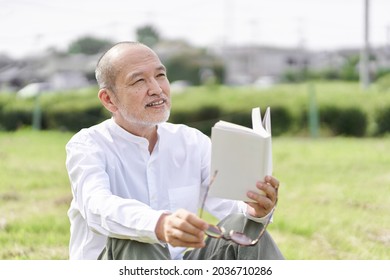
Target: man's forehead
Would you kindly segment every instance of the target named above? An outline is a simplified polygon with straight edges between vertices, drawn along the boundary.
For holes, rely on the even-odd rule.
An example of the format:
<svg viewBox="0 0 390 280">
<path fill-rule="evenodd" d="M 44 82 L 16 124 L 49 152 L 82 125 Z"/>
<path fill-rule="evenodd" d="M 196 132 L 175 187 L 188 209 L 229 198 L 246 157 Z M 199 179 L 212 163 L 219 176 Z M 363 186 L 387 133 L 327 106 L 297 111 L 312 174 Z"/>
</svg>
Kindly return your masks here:
<svg viewBox="0 0 390 280">
<path fill-rule="evenodd" d="M 153 50 L 146 46 L 141 44 L 125 44 L 123 45 L 119 45 L 114 49 L 113 50 L 113 56 L 117 57 L 126 56 L 132 56 L 136 57 L 140 55 L 149 56 L 153 56 L 157 57 L 156 53 Z"/>
<path fill-rule="evenodd" d="M 124 48 L 119 49 L 113 53 L 112 60 L 115 64 L 119 65 L 122 64 L 133 65 L 148 63 L 152 64 L 152 63 L 160 66 L 161 62 L 159 58 L 156 53 L 152 50 L 144 46 L 129 46 Z"/>
</svg>

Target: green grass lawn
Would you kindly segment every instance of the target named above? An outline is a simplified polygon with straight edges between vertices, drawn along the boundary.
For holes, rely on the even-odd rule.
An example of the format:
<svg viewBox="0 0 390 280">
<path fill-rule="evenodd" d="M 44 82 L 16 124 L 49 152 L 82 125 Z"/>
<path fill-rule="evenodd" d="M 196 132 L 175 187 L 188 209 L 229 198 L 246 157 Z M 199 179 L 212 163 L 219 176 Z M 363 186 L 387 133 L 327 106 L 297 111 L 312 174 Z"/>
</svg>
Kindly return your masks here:
<svg viewBox="0 0 390 280">
<path fill-rule="evenodd" d="M 287 259 L 390 259 L 390 138 L 363 139 L 343 138 L 273 138 L 274 162 L 274 174 L 281 182 L 279 205 L 275 214 L 274 223 L 268 228 Z M 0 259 L 66 259 L 68 255 L 69 223 L 66 214 L 70 200 L 70 189 L 65 168 L 65 144 L 73 134 L 61 132 L 38 132 L 27 130 L 11 133 L 0 132 Z"/>
<path fill-rule="evenodd" d="M 390 259 L 390 251 L 390 139 L 360 139 L 330 138 L 313 140 L 303 139 L 280 138 L 274 140 L 275 176 L 281 180 L 280 201 L 274 224 L 270 229 L 288 259 Z"/>
</svg>

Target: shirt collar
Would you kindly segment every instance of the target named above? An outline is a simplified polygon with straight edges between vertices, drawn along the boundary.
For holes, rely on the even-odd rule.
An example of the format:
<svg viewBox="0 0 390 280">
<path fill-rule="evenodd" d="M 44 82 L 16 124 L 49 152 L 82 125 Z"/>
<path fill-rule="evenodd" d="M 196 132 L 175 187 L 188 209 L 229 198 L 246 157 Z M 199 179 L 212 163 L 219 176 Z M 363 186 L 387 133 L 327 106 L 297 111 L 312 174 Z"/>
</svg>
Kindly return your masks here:
<svg viewBox="0 0 390 280">
<path fill-rule="evenodd" d="M 126 140 L 126 141 L 130 141 L 134 143 L 144 143 L 148 144 L 148 140 L 143 137 L 137 136 L 131 133 L 124 129 L 115 122 L 113 118 L 112 118 L 108 120 L 108 126 L 109 130 L 110 130 L 118 136 Z M 164 126 L 161 123 L 157 125 L 158 143 L 162 135 Z"/>
<path fill-rule="evenodd" d="M 135 143 L 145 143 L 149 142 L 145 138 L 137 136 L 127 131 L 120 126 L 115 122 L 113 118 L 111 118 L 108 122 L 108 128 L 116 135 L 122 138 L 127 141 L 129 141 Z"/>
</svg>

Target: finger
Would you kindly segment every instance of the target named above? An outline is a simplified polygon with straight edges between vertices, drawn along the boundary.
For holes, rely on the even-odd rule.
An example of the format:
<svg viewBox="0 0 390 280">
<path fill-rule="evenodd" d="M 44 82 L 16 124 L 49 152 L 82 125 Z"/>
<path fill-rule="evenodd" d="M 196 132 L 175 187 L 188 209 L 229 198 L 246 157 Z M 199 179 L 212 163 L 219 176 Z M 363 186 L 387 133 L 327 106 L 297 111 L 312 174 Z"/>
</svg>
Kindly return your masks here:
<svg viewBox="0 0 390 280">
<path fill-rule="evenodd" d="M 202 242 L 204 237 L 204 230 L 206 230 L 208 226 L 206 222 L 197 217 L 196 215 L 185 210 L 179 210 L 173 214 L 169 222 L 169 229 L 168 234 L 182 241 L 187 242 Z"/>
<path fill-rule="evenodd" d="M 199 236 L 196 236 L 192 234 L 188 233 L 176 228 L 171 228 L 168 233 L 168 243 L 178 246 L 182 245 L 195 244 L 202 244 L 204 239 L 204 238 L 203 234 Z"/>
<path fill-rule="evenodd" d="M 180 227 L 184 227 L 182 229 L 188 232 L 196 234 L 199 234 L 199 232 L 202 232 L 208 228 L 208 223 L 200 218 L 194 214 L 183 209 L 181 209 L 177 211 L 176 215 L 179 219 L 181 221 L 177 221 L 181 224 L 177 225 Z"/>
<path fill-rule="evenodd" d="M 259 194 L 255 192 L 248 192 L 248 196 L 252 201 L 248 203 L 252 208 L 252 209 L 255 214 L 255 216 L 260 217 L 264 216 L 270 212 L 273 208 L 275 206 L 276 200 L 276 189 L 269 184 L 264 182 L 257 182 L 256 187 L 260 190 L 266 194 L 266 196 Z"/>
<path fill-rule="evenodd" d="M 259 217 L 263 217 L 267 215 L 269 211 L 268 211 L 263 207 L 258 204 L 259 203 L 252 202 L 248 202 L 248 207 L 249 205 L 248 211 L 252 216 Z"/>
<path fill-rule="evenodd" d="M 260 195 L 256 195 L 256 194 L 252 196 L 252 202 L 248 202 L 248 204 L 255 208 L 260 210 L 262 209 L 268 212 L 269 211 L 273 208 L 274 204 L 274 203 L 270 198 Z"/>
<path fill-rule="evenodd" d="M 275 203 L 277 194 L 276 191 L 276 189 L 268 183 L 258 182 L 257 181 L 256 187 L 263 192 L 264 192 L 267 197 L 273 202 L 271 203 Z"/>
<path fill-rule="evenodd" d="M 267 198 L 267 193 L 264 191 L 260 189 L 262 191 L 261 193 L 253 191 L 248 191 L 247 196 L 247 197 L 251 199 L 252 200 L 248 202 L 253 202 L 261 204 L 266 200 L 269 200 L 269 198 Z"/>
<path fill-rule="evenodd" d="M 170 242 L 167 242 L 174 247 L 179 247 L 196 248 L 200 248 L 205 247 L 205 242 L 203 240 L 200 242 L 186 242 L 179 239 L 177 239 L 173 238 Z"/>
<path fill-rule="evenodd" d="M 209 225 L 207 222 L 200 218 L 196 215 L 192 213 L 189 213 L 186 217 L 186 221 L 191 225 L 197 229 L 201 230 L 202 231 L 206 230 L 209 226 Z"/>
<path fill-rule="evenodd" d="M 185 247 L 200 248 L 205 246 L 204 239 L 204 235 L 202 231 L 200 235 L 195 235 L 185 232 L 178 227 L 173 226 L 177 220 L 181 220 L 181 219 L 177 217 L 173 217 L 173 218 L 170 222 L 169 220 L 169 225 L 166 230 L 166 241 L 173 246 L 177 247 L 178 246 Z"/>
<path fill-rule="evenodd" d="M 280 185 L 280 183 L 275 177 L 271 176 L 266 176 L 265 178 L 265 182 L 270 184 L 276 189 L 278 189 Z"/>
</svg>

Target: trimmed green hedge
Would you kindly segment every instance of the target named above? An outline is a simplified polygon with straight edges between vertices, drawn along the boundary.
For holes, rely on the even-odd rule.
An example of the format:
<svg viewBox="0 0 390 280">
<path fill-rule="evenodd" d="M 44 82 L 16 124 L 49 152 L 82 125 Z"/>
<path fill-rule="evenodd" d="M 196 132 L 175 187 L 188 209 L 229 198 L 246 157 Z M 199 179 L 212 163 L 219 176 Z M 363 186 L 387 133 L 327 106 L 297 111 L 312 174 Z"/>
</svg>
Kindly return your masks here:
<svg viewBox="0 0 390 280">
<path fill-rule="evenodd" d="M 333 132 L 333 135 L 338 135 L 351 136 L 362 137 L 366 135 L 367 129 L 368 120 L 366 114 L 362 109 L 354 107 L 346 108 L 339 108 L 335 106 L 328 106 L 320 109 L 320 122 L 327 127 Z"/>
<path fill-rule="evenodd" d="M 378 136 L 379 135 L 390 134 L 390 105 L 387 106 L 387 107 L 380 109 L 376 116 L 377 130 L 376 132 Z"/>
<path fill-rule="evenodd" d="M 32 121 L 32 115 L 34 104 L 32 101 L 21 100 L 17 100 L 9 96 L 3 96 L 0 99 L 0 129 L 10 131 L 15 130 L 23 126 L 27 125 L 31 125 Z"/>
<path fill-rule="evenodd" d="M 274 136 L 289 135 L 305 136 L 309 134 L 308 121 L 309 102 L 315 97 L 318 111 L 319 126 L 320 136 L 335 136 L 339 135 L 355 137 L 378 136 L 390 133 L 390 93 L 381 91 L 360 92 L 359 88 L 357 83 L 317 83 L 315 89 L 304 84 L 296 85 L 281 85 L 270 89 L 238 88 L 219 87 L 211 89 L 207 87 L 198 87 L 188 88 L 186 92 L 172 96 L 173 107 L 169 121 L 176 123 L 183 123 L 195 127 L 209 135 L 212 127 L 218 120 L 224 120 L 251 127 L 251 107 L 260 107 L 263 114 L 267 106 L 271 106 L 272 132 Z M 110 117 L 109 113 L 100 103 L 96 95 L 96 87 L 86 90 L 43 95 L 37 104 L 37 99 L 22 99 L 9 94 L 0 94 L 0 129 L 12 131 L 24 126 L 31 126 L 33 122 L 33 113 L 39 103 L 42 114 L 42 122 L 40 126 L 44 129 L 77 131 L 81 129 L 98 123 Z"/>
</svg>

